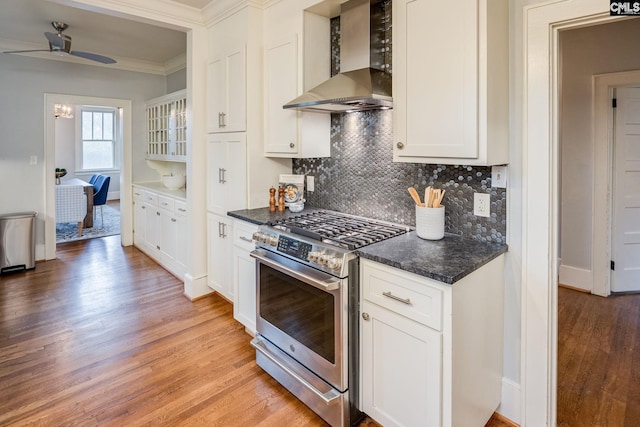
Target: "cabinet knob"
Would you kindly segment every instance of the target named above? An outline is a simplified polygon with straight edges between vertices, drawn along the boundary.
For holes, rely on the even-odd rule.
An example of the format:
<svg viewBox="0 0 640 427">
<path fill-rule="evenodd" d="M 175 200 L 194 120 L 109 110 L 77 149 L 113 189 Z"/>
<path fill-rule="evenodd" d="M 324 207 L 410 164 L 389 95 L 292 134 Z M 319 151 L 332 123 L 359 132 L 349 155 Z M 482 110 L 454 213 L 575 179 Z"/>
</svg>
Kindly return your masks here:
<svg viewBox="0 0 640 427">
<path fill-rule="evenodd" d="M 399 149 L 403 149 L 404 147 L 404 143 L 402 142 L 398 142 L 397 144 L 397 148 Z"/>
<path fill-rule="evenodd" d="M 295 146 L 295 145 L 293 142 L 289 144 L 290 149 L 291 148 L 294 148 Z"/>
<path fill-rule="evenodd" d="M 370 320 L 370 315 L 368 313 L 364 312 L 363 311 L 362 316 L 363 320 L 368 321 Z"/>
</svg>

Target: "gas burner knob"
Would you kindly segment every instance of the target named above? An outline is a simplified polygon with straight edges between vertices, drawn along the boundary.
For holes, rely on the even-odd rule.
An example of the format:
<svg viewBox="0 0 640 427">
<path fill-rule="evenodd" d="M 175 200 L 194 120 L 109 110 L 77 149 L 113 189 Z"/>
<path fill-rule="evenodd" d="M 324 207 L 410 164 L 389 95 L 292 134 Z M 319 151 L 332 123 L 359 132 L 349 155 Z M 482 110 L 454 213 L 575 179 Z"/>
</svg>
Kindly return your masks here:
<svg viewBox="0 0 640 427">
<path fill-rule="evenodd" d="M 252 236 L 252 240 L 257 241 L 261 241 L 262 232 L 254 232 Z"/>
<path fill-rule="evenodd" d="M 320 260 L 318 259 L 321 253 L 322 252 L 316 251 L 312 251 L 310 252 L 309 252 L 307 257 L 308 261 L 313 262 L 317 262 Z"/>
<path fill-rule="evenodd" d="M 336 270 L 340 269 L 342 266 L 342 259 L 338 257 L 332 257 L 328 260 L 328 264 L 327 264 L 329 268 Z"/>
<path fill-rule="evenodd" d="M 275 235 L 271 235 L 269 236 L 268 237 L 268 242 L 264 242 L 272 246 L 277 246 L 278 244 L 278 237 Z"/>
<path fill-rule="evenodd" d="M 321 253 L 323 254 L 319 255 L 318 260 L 321 265 L 327 266 L 329 265 L 329 261 L 334 258 L 332 255 L 325 253 Z"/>
</svg>

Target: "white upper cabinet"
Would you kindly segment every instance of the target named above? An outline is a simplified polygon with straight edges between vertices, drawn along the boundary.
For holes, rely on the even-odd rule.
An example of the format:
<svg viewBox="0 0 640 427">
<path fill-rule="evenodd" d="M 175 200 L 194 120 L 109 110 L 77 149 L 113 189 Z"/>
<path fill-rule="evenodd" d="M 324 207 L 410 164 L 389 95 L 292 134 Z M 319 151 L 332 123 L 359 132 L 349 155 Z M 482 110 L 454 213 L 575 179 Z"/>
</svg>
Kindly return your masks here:
<svg viewBox="0 0 640 427">
<path fill-rule="evenodd" d="M 461 0 L 453 12 L 449 3 L 426 0 L 395 0 L 393 4 L 393 41 L 394 161 L 405 162 L 479 165 L 508 164 L 508 42 L 508 0 Z"/>
<path fill-rule="evenodd" d="M 246 111 L 247 87 L 246 76 L 246 66 L 247 34 L 246 13 L 237 13 L 217 23 L 209 30 L 210 38 L 210 60 L 207 65 L 207 129 L 208 133 L 221 132 L 232 132 L 245 131 L 247 126 Z"/>
<path fill-rule="evenodd" d="M 283 105 L 309 89 L 330 78 L 330 30 L 329 17 L 309 12 L 303 11 L 298 3 L 289 1 L 282 1 L 265 10 L 265 32 L 267 36 L 264 48 L 264 109 L 265 155 L 270 157 L 303 158 L 328 157 L 330 153 L 330 114 L 304 112 L 282 109 Z"/>
<path fill-rule="evenodd" d="M 146 159 L 161 160 L 186 161 L 187 155 L 187 109 L 186 90 L 182 90 L 160 97 L 146 101 L 147 135 L 146 142 L 147 146 L 146 153 Z"/>
<path fill-rule="evenodd" d="M 224 133 L 226 134 L 209 135 L 207 145 L 207 210 L 220 215 L 225 215 L 227 211 L 245 209 L 247 205 L 246 138 L 245 133 Z"/>
</svg>

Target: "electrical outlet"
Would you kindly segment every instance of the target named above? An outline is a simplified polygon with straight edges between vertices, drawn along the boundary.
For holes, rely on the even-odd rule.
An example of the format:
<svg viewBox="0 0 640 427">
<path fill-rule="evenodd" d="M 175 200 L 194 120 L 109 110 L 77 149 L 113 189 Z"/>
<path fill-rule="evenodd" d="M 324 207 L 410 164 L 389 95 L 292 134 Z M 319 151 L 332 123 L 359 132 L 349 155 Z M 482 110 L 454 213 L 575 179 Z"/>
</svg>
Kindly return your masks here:
<svg viewBox="0 0 640 427">
<path fill-rule="evenodd" d="M 490 194 L 484 193 L 474 193 L 474 215 L 479 216 L 486 217 L 490 217 Z"/>
<path fill-rule="evenodd" d="M 315 182 L 314 176 L 307 176 L 307 192 L 314 192 Z"/>
</svg>

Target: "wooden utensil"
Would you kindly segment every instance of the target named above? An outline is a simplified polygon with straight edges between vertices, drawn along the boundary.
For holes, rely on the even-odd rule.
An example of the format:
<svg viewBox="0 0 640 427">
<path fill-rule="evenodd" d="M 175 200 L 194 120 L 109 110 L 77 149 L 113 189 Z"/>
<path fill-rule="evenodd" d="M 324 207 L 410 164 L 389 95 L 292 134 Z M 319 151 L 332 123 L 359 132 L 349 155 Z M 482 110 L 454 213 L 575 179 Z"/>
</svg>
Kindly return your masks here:
<svg viewBox="0 0 640 427">
<path fill-rule="evenodd" d="M 415 188 L 411 187 L 409 187 L 408 190 L 416 205 L 420 206 L 424 206 L 420 199 L 420 198 Z"/>
</svg>

